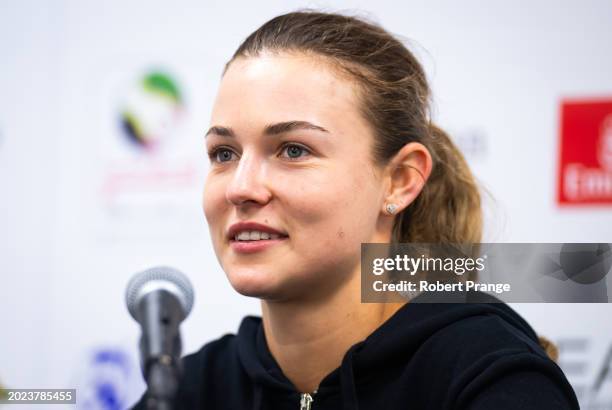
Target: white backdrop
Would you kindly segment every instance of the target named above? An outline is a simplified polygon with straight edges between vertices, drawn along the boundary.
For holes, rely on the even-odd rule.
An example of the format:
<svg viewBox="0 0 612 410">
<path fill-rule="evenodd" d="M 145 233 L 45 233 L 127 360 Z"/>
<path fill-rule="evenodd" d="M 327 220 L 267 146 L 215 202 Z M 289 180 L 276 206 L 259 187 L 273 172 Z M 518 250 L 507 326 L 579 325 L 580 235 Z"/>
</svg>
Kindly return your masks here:
<svg viewBox="0 0 612 410">
<path fill-rule="evenodd" d="M 435 120 L 452 134 L 465 153 L 482 186 L 493 195 L 486 203 L 486 242 L 612 242 L 612 206 L 559 208 L 555 203 L 560 103 L 562 99 L 591 96 L 612 98 L 612 3 L 605 1 L 488 2 L 484 1 L 373 2 L 233 2 L 71 1 L 41 2 L 20 0 L 0 3 L 0 190 L 0 260 L 3 265 L 0 284 L 0 384 L 10 388 L 79 388 L 79 409 L 122 409 L 138 397 L 143 387 L 137 366 L 137 327 L 124 308 L 123 291 L 131 274 L 158 264 L 172 265 L 188 274 L 197 290 L 194 311 L 182 328 L 185 352 L 194 351 L 207 341 L 236 330 L 243 315 L 259 313 L 258 301 L 239 296 L 230 288 L 212 250 L 200 202 L 207 161 L 203 138 L 223 65 L 246 36 L 270 17 L 302 7 L 354 12 L 369 17 L 403 38 L 425 65 L 434 90 Z M 612 345 L 612 304 L 550 305 L 513 305 L 540 332 L 561 345 L 561 363 L 584 403 Z M 171 123 L 166 138 L 157 150 L 146 151 L 130 143 L 121 128 L 121 113 L 143 77 L 152 72 L 162 73 L 180 90 L 179 117 Z M 612 407 L 612 370 L 606 382 L 589 399 Z"/>
</svg>

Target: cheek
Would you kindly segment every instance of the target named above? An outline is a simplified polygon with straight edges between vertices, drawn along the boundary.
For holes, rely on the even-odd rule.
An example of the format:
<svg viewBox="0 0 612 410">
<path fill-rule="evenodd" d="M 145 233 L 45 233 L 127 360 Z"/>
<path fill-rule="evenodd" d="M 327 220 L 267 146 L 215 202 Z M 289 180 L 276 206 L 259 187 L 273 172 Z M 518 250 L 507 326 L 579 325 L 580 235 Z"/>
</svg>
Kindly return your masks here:
<svg viewBox="0 0 612 410">
<path fill-rule="evenodd" d="M 329 219 L 335 227 L 334 235 L 329 237 L 345 246 L 360 247 L 361 242 L 368 242 L 371 238 L 376 224 L 379 190 L 369 174 L 364 174 L 364 167 L 356 167 L 350 178 L 346 178 L 343 184 L 336 184 L 334 188 L 337 194 L 331 197 L 327 205 L 330 215 Z"/>
<path fill-rule="evenodd" d="M 208 225 L 212 227 L 213 223 L 217 220 L 216 216 L 221 211 L 224 200 L 224 192 L 222 189 L 222 184 L 218 177 L 212 177 L 208 176 L 206 180 L 204 186 L 202 198 L 202 206 Z"/>
<path fill-rule="evenodd" d="M 277 193 L 284 198 L 284 200 L 290 213 L 288 223 L 291 223 L 291 219 L 299 223 L 302 227 L 309 226 L 328 220 L 331 213 L 335 212 L 341 205 L 337 202 L 342 199 L 338 192 L 338 187 L 328 173 L 313 174 L 299 178 L 289 178 L 284 181 L 279 179 L 276 185 L 278 188 Z"/>
<path fill-rule="evenodd" d="M 368 239 L 370 234 L 368 226 L 372 224 L 370 208 L 374 206 L 373 199 L 372 185 L 358 174 L 346 177 L 351 174 L 346 172 L 326 174 L 327 178 L 309 179 L 305 178 L 287 187 L 286 201 L 291 212 L 288 223 L 295 222 L 297 232 L 304 232 L 302 239 L 309 240 L 316 236 L 318 245 L 334 248 L 341 246 L 352 246 Z M 345 175 L 341 178 L 332 178 L 328 175 Z"/>
</svg>

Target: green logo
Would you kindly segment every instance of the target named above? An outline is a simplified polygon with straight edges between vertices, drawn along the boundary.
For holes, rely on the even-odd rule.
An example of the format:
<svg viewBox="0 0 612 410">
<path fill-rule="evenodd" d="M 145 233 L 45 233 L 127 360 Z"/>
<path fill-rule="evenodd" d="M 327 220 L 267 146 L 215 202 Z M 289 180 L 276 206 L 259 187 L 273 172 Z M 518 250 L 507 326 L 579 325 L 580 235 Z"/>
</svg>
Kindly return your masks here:
<svg viewBox="0 0 612 410">
<path fill-rule="evenodd" d="M 149 150 L 154 149 L 171 136 L 181 116 L 183 109 L 183 97 L 177 82 L 170 74 L 160 71 L 149 71 L 128 92 L 121 111 L 121 126 L 127 139 L 137 147 Z"/>
</svg>

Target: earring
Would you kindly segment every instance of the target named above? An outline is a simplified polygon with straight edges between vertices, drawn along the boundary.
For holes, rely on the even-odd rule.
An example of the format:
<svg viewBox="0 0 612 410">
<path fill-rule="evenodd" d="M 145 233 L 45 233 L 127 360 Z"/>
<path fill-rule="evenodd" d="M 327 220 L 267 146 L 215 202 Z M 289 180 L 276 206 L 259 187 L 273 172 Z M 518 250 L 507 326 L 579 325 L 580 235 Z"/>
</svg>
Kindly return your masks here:
<svg viewBox="0 0 612 410">
<path fill-rule="evenodd" d="M 395 214 L 395 213 L 397 209 L 397 205 L 393 204 L 389 204 L 385 206 L 388 213 L 392 215 Z"/>
</svg>

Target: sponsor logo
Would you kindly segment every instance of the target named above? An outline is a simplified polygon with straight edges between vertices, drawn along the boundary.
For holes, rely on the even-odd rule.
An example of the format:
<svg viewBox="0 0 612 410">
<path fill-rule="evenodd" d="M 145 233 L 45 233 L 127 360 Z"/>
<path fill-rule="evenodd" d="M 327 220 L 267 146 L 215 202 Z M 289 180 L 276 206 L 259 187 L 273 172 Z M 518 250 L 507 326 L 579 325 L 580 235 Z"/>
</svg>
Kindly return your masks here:
<svg viewBox="0 0 612 410">
<path fill-rule="evenodd" d="M 139 376 L 136 371 L 136 367 L 127 352 L 118 348 L 107 348 L 103 347 L 92 350 L 88 357 L 85 370 L 79 384 L 78 393 L 78 408 L 92 410 L 121 410 L 127 408 L 134 400 L 134 379 Z"/>
<path fill-rule="evenodd" d="M 100 133 L 95 153 L 98 158 L 95 171 L 97 190 L 97 214 L 92 217 L 88 215 L 97 237 L 103 240 L 137 240 L 143 238 L 151 239 L 173 235 L 188 237 L 192 234 L 200 234 L 200 228 L 193 225 L 194 201 L 201 194 L 202 152 L 198 140 L 194 138 L 196 127 L 189 114 L 188 81 L 167 69 L 160 69 L 155 66 L 149 66 L 135 72 L 121 72 L 112 76 L 108 87 L 107 109 L 102 111 L 101 122 L 97 127 Z"/>
<path fill-rule="evenodd" d="M 157 149 L 162 143 L 171 138 L 182 116 L 183 110 L 183 97 L 177 81 L 168 73 L 160 71 L 149 71 L 133 86 L 127 91 L 120 115 L 120 124 L 124 135 L 130 143 L 137 147 L 150 151 Z"/>
<path fill-rule="evenodd" d="M 612 99 L 610 100 L 584 101 L 569 101 L 563 102 L 561 107 L 560 154 L 558 178 L 558 203 L 563 205 L 572 204 L 612 204 Z"/>
<path fill-rule="evenodd" d="M 557 344 L 560 354 L 558 363 L 571 383 L 578 398 L 582 409 L 591 410 L 612 408 L 612 344 L 606 344 L 604 350 L 595 349 L 595 340 L 577 336 L 558 339 Z"/>
<path fill-rule="evenodd" d="M 489 147 L 489 135 L 481 128 L 468 128 L 456 131 L 451 134 L 453 141 L 457 146 L 468 161 L 477 161 L 484 160 L 488 157 Z"/>
</svg>

